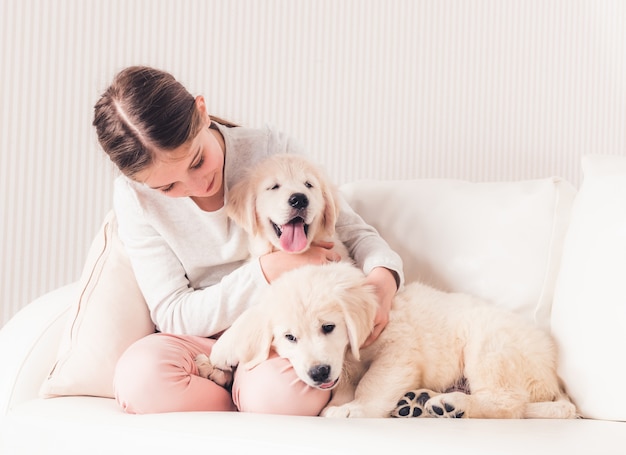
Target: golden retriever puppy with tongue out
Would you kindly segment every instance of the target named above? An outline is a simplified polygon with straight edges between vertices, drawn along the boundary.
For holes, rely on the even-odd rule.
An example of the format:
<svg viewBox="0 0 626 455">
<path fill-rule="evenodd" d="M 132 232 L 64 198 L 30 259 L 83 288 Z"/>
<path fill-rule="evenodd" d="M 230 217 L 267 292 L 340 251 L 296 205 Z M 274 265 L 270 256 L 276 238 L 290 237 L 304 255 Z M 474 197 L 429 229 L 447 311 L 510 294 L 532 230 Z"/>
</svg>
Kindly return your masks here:
<svg viewBox="0 0 626 455">
<path fill-rule="evenodd" d="M 227 196 L 226 208 L 228 216 L 245 230 L 250 235 L 250 251 L 253 256 L 259 256 L 277 250 L 293 253 L 305 252 L 314 242 L 334 241 L 334 248 L 344 260 L 349 260 L 349 255 L 344 245 L 335 237 L 335 225 L 339 210 L 336 190 L 318 168 L 310 163 L 306 158 L 293 154 L 277 154 L 269 157 L 253 167 L 244 178 L 232 187 Z"/>
</svg>

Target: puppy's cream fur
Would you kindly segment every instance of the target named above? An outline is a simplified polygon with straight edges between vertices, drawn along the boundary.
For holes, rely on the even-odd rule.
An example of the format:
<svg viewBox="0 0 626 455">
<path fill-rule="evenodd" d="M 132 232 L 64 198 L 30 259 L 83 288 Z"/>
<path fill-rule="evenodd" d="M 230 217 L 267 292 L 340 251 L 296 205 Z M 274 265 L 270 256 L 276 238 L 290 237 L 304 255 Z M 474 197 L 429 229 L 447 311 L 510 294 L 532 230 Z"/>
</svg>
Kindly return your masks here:
<svg viewBox="0 0 626 455">
<path fill-rule="evenodd" d="M 231 188 L 227 196 L 226 208 L 228 216 L 232 219 L 250 235 L 250 249 L 253 256 L 259 256 L 275 250 L 280 250 L 296 253 L 306 251 L 314 241 L 333 240 L 335 233 L 335 226 L 339 211 L 339 204 L 336 189 L 323 174 L 320 169 L 302 156 L 293 154 L 278 154 L 270 156 L 249 170 L 246 176 Z M 287 235 L 288 230 L 290 235 L 295 231 L 301 241 L 288 242 L 281 240 L 282 234 Z M 342 257 L 348 258 L 348 254 L 341 242 L 335 241 L 335 245 Z"/>
<path fill-rule="evenodd" d="M 468 295 L 445 293 L 416 282 L 406 286 L 395 298 L 387 327 L 373 344 L 364 349 L 358 349 L 371 331 L 377 303 L 372 290 L 365 283 L 363 273 L 345 262 L 320 266 L 307 266 L 284 274 L 267 289 L 258 305 L 244 313 L 214 346 L 210 358 L 211 365 L 226 370 L 238 364 L 248 369 L 266 359 L 272 346 L 280 356 L 289 359 L 300 379 L 313 387 L 334 388 L 332 399 L 321 415 L 337 417 L 388 417 L 401 396 L 410 389 L 429 389 L 435 392 L 424 409 L 453 407 L 458 416 L 480 418 L 574 418 L 577 410 L 564 393 L 556 373 L 556 352 L 554 343 L 546 333 L 511 313 L 497 308 Z M 472 394 L 459 392 L 441 393 L 465 376 Z M 328 373 L 327 377 L 320 377 L 320 371 Z"/>
<path fill-rule="evenodd" d="M 213 346 L 209 361 L 213 366 L 226 371 L 235 366 L 250 369 L 267 359 L 272 348 L 277 354 L 290 360 L 298 376 L 305 382 L 313 387 L 328 388 L 335 385 L 343 366 L 343 353 L 349 346 L 352 358 L 359 359 L 359 347 L 372 331 L 377 302 L 372 289 L 366 284 L 362 275 L 357 274 L 336 276 L 333 280 L 320 287 L 320 279 L 309 280 L 309 274 L 328 269 L 323 266 L 304 266 L 296 271 L 285 273 L 262 293 L 258 304 L 244 312 Z M 311 369 L 320 365 L 328 365 L 330 374 L 324 381 L 315 381 L 309 374 Z M 312 299 L 321 304 L 310 305 Z M 291 281 L 295 280 L 305 277 L 305 281 Z M 348 266 L 350 270 L 357 271 L 352 266 Z"/>
</svg>

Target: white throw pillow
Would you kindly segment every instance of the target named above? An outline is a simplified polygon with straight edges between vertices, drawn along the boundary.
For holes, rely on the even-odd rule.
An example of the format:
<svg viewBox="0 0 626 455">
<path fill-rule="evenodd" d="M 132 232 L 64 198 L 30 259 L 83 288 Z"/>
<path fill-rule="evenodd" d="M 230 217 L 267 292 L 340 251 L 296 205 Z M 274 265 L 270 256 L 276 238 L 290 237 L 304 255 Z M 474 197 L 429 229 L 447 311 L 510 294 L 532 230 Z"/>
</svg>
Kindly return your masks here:
<svg viewBox="0 0 626 455">
<path fill-rule="evenodd" d="M 623 384 L 626 377 L 626 261 L 626 157 L 616 156 L 588 155 L 582 161 L 584 179 L 574 205 L 570 227 L 566 237 L 561 270 L 558 277 L 553 307 L 552 330 L 560 349 L 559 373 L 566 385 L 571 397 L 584 417 L 626 421 L 626 389 Z"/>
<path fill-rule="evenodd" d="M 54 367 L 39 391 L 43 397 L 70 395 L 84 395 L 106 397 L 113 397 L 113 377 L 115 364 L 125 349 L 135 341 L 155 331 L 146 303 L 139 288 L 124 248 L 117 235 L 117 224 L 115 214 L 110 211 L 92 244 L 80 280 L 80 292 L 72 308 L 61 342 Z"/>
<path fill-rule="evenodd" d="M 460 180 L 432 179 L 397 181 L 363 181 L 342 185 L 341 190 L 353 208 L 387 240 L 391 247 L 402 256 L 407 283 L 418 279 L 443 290 L 469 293 L 522 314 L 542 327 L 548 329 L 555 281 L 561 256 L 563 240 L 576 190 L 570 183 L 557 178 L 523 181 L 475 183 Z"/>
</svg>

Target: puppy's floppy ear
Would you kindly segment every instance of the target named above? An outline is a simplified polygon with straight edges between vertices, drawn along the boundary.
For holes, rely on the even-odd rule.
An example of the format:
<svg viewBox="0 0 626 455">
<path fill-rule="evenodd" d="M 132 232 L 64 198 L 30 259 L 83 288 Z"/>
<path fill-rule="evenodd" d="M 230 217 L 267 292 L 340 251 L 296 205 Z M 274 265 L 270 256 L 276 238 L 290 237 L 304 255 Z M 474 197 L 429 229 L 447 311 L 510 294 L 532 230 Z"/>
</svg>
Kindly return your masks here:
<svg viewBox="0 0 626 455">
<path fill-rule="evenodd" d="M 338 195 L 338 191 L 335 187 L 321 171 L 317 170 L 317 177 L 320 184 L 324 202 L 324 209 L 322 225 L 323 229 L 328 237 L 332 237 L 335 233 L 335 227 L 339 212 L 340 209 Z"/>
<path fill-rule="evenodd" d="M 257 235 L 258 227 L 256 209 L 256 194 L 251 184 L 250 176 L 246 175 L 228 191 L 226 205 L 226 213 L 230 218 L 247 232 L 253 235 Z"/>
<path fill-rule="evenodd" d="M 210 360 L 213 365 L 232 367 L 240 365 L 247 369 L 252 368 L 268 358 L 273 338 L 267 314 L 263 304 L 258 304 L 248 309 L 238 317 L 230 328 L 226 330 L 215 344 L 211 353 Z"/>
<path fill-rule="evenodd" d="M 345 290 L 340 297 L 348 334 L 352 354 L 357 361 L 360 357 L 359 350 L 362 345 L 372 332 L 374 325 L 374 321 L 378 306 L 377 298 L 373 287 L 366 284 L 364 280 L 358 280 Z"/>
</svg>

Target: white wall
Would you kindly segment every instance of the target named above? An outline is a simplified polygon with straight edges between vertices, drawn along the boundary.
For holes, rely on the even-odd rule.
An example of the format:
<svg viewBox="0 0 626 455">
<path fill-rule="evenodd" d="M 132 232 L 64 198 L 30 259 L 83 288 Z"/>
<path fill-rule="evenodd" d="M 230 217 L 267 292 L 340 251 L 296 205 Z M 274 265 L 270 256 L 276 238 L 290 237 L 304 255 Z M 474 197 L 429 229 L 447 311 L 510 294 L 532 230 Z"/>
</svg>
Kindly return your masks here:
<svg viewBox="0 0 626 455">
<path fill-rule="evenodd" d="M 339 183 L 361 178 L 451 177 L 478 181 L 535 178 L 559 174 L 578 186 L 580 182 L 579 156 L 588 153 L 626 154 L 626 2 L 619 0 L 131 0 L 0 0 L 0 325 L 35 296 L 78 278 L 90 240 L 111 205 L 111 182 L 115 173 L 98 147 L 91 126 L 92 106 L 117 70 L 129 64 L 150 64 L 173 72 L 195 94 L 205 94 L 212 112 L 250 126 L 261 126 L 267 122 L 294 135 Z"/>
</svg>

